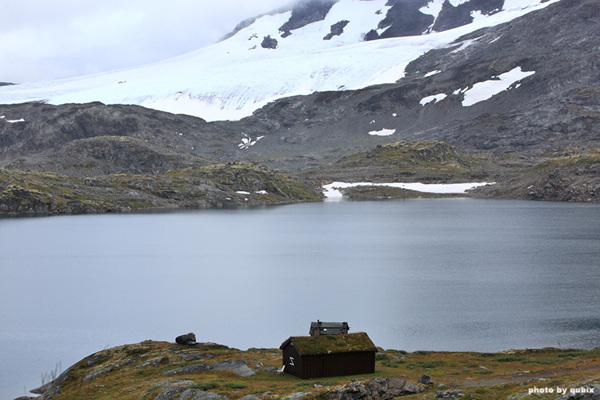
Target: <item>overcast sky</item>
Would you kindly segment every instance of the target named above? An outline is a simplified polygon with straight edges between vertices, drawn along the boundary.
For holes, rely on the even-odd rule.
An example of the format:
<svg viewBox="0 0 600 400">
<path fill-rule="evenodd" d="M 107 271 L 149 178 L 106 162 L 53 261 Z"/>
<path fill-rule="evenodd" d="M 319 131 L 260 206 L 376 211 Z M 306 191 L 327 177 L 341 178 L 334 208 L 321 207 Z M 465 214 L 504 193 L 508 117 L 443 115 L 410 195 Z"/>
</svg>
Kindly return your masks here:
<svg viewBox="0 0 600 400">
<path fill-rule="evenodd" d="M 215 42 L 228 33 L 242 20 L 273 10 L 281 6 L 289 4 L 292 0 L 0 0 L 0 11 L 2 18 L 0 25 L 0 82 L 24 83 L 83 75 L 141 65 L 185 53 Z"/>
</svg>

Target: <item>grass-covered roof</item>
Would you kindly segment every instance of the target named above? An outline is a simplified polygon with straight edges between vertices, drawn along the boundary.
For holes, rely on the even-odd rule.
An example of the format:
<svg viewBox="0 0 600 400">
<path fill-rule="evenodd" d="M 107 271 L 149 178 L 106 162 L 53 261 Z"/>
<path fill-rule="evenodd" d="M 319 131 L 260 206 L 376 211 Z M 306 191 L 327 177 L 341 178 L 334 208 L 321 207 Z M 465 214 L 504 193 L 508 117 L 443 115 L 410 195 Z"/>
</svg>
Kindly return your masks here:
<svg viewBox="0 0 600 400">
<path fill-rule="evenodd" d="M 361 332 L 357 333 L 332 335 L 310 336 L 305 336 L 291 337 L 280 346 L 281 350 L 289 344 L 293 344 L 301 355 L 315 355 L 337 353 L 367 351 L 377 351 L 375 346 L 366 333 Z"/>
</svg>

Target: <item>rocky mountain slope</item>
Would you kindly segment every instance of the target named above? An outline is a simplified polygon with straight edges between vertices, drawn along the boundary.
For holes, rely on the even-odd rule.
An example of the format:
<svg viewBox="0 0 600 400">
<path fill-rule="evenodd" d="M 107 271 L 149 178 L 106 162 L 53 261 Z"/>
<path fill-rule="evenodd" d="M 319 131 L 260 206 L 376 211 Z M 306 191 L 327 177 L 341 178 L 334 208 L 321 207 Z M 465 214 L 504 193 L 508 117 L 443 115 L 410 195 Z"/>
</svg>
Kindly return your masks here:
<svg viewBox="0 0 600 400">
<path fill-rule="evenodd" d="M 5 183 L 29 170 L 49 172 L 79 180 L 117 174 L 132 174 L 159 179 L 171 171 L 205 168 L 213 164 L 248 162 L 295 177 L 298 185 L 307 184 L 303 196 L 279 198 L 275 201 L 300 201 L 319 198 L 319 186 L 334 180 L 348 181 L 497 182 L 470 193 L 482 197 L 580 201 L 599 201 L 600 187 L 600 86 L 598 61 L 600 4 L 593 0 L 566 0 L 549 2 L 514 19 L 475 30 L 449 29 L 457 39 L 433 48 L 404 65 L 401 80 L 351 90 L 343 88 L 281 98 L 267 104 L 241 120 L 213 121 L 131 105 L 105 105 L 101 103 L 52 105 L 44 102 L 0 105 L 0 166 L 12 170 Z M 283 16 L 276 26 L 291 34 L 280 40 L 307 39 L 306 31 L 338 19 L 331 16 L 339 6 L 353 3 L 320 1 L 316 7 L 262 17 L 243 25 L 230 39 L 259 26 L 266 17 Z M 379 22 L 407 6 L 422 13 L 437 4 L 439 9 L 429 27 L 445 16 L 451 2 L 400 1 L 386 3 L 387 13 L 376 14 Z M 397 41 L 414 38 L 377 39 L 378 47 L 369 47 L 383 66 L 390 47 L 398 53 Z M 499 18 L 502 14 L 488 2 L 471 1 L 453 8 L 480 5 L 476 15 L 490 14 L 483 18 Z M 163 207 L 193 206 L 188 200 L 163 203 L 148 199 L 143 203 Z M 251 189 L 233 186 L 221 198 L 233 198 L 230 193 L 266 190 L 254 184 Z M 339 32 L 350 34 L 351 23 L 327 30 L 326 34 Z M 381 35 L 400 21 L 382 22 Z M 3 209 L 16 210 L 14 194 L 4 194 L 13 203 Z M 117 204 L 132 204 L 124 191 Z M 224 203 L 218 200 L 197 202 L 210 206 Z M 335 58 L 337 50 L 329 48 L 323 53 Z M 374 7 L 374 2 L 358 2 L 360 7 Z M 274 51 L 293 51 L 280 44 Z M 329 57 L 319 67 L 327 69 Z M 267 57 L 260 62 L 277 61 Z M 363 52 L 360 59 L 372 56 Z"/>
<path fill-rule="evenodd" d="M 360 89 L 373 84 L 393 83 L 402 78 L 407 64 L 427 51 L 450 43 L 460 36 L 484 27 L 494 26 L 543 8 L 558 0 L 471 0 L 467 1 L 413 0 L 392 1 L 384 0 L 297 1 L 294 6 L 246 21 L 233 35 L 218 43 L 172 59 L 135 69 L 58 81 L 10 86 L 0 89 L 0 103 L 31 101 L 45 101 L 54 104 L 101 102 L 108 104 L 135 104 L 170 112 L 199 116 L 206 120 L 230 120 L 244 117 L 273 100 L 294 95 L 334 90 Z M 420 23 L 413 27 L 413 17 Z"/>
</svg>

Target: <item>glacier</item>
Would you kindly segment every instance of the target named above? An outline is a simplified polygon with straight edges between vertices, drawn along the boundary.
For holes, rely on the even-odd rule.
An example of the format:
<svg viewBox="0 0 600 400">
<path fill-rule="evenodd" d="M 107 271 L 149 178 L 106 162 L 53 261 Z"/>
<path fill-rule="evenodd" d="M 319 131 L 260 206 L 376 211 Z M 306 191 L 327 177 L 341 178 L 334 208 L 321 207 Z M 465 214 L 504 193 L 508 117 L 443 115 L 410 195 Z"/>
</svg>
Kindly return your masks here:
<svg viewBox="0 0 600 400">
<path fill-rule="evenodd" d="M 489 16 L 473 13 L 473 23 L 455 29 L 416 36 L 364 41 L 364 35 L 382 20 L 390 6 L 386 6 L 387 0 L 339 0 L 331 9 L 325 19 L 291 31 L 291 36 L 282 38 L 279 29 L 290 17 L 291 11 L 262 16 L 230 37 L 217 43 L 183 55 L 142 67 L 65 79 L 0 87 L 0 103 L 5 104 L 39 101 L 57 105 L 71 103 L 87 103 L 97 101 L 107 104 L 134 104 L 171 113 L 193 115 L 209 121 L 242 119 L 272 101 L 285 97 L 308 94 L 320 91 L 353 90 L 373 85 L 393 83 L 403 78 L 405 69 L 408 64 L 429 50 L 448 46 L 461 36 L 481 28 L 498 25 L 558 1 L 524 0 L 507 0 L 502 11 Z M 341 35 L 324 40 L 332 25 L 343 20 L 349 21 Z M 261 48 L 261 42 L 266 35 L 278 40 L 276 49 Z M 430 7 L 423 11 L 434 14 L 440 10 L 439 0 L 432 0 Z M 470 45 L 466 40 L 463 47 Z"/>
</svg>

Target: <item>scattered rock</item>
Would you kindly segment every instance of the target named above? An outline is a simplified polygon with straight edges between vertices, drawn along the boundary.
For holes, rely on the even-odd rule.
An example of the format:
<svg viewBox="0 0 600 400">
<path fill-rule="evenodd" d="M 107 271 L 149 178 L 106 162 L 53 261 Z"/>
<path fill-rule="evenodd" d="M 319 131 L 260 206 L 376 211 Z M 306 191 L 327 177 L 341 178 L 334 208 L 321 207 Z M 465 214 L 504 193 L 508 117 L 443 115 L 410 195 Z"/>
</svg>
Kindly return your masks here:
<svg viewBox="0 0 600 400">
<path fill-rule="evenodd" d="M 434 382 L 431 377 L 425 374 L 420 378 L 418 379 L 418 383 L 427 385 L 431 385 L 435 383 Z"/>
<path fill-rule="evenodd" d="M 464 394 L 461 390 L 455 389 L 448 389 L 450 390 L 441 391 L 437 391 L 435 395 L 436 398 L 449 399 L 453 400 L 461 397 L 465 395 Z"/>
<path fill-rule="evenodd" d="M 331 398 L 335 400 L 377 399 L 388 400 L 398 397 L 422 392 L 424 388 L 408 382 L 399 378 L 375 378 L 368 381 L 367 385 L 357 382 L 352 383 L 336 392 L 331 393 Z"/>
<path fill-rule="evenodd" d="M 201 372 L 209 370 L 211 368 L 206 364 L 196 364 L 188 366 L 180 368 L 179 368 L 163 373 L 163 377 L 164 376 L 185 375 L 188 374 Z"/>
<path fill-rule="evenodd" d="M 183 345 L 194 345 L 198 342 L 196 342 L 196 337 L 194 333 L 187 333 L 189 334 L 178 336 L 176 339 L 176 343 Z"/>
<path fill-rule="evenodd" d="M 569 393 L 569 394 L 556 399 L 557 400 L 600 400 L 600 384 L 594 384 L 592 385 L 586 385 L 580 388 L 573 388 L 574 391 L 577 391 L 577 393 Z"/>
<path fill-rule="evenodd" d="M 157 367 L 161 364 L 163 360 L 159 358 L 155 359 L 149 360 L 145 362 L 140 366 L 136 367 L 137 368 L 143 368 L 151 366 L 153 367 Z"/>
<path fill-rule="evenodd" d="M 294 392 L 296 393 L 292 393 L 290 396 L 286 396 L 287 399 L 292 400 L 299 400 L 306 396 L 307 394 L 303 392 Z"/>
<path fill-rule="evenodd" d="M 113 365 L 108 366 L 96 371 L 90 373 L 84 376 L 83 380 L 84 382 L 88 380 L 95 379 L 103 375 L 111 372 L 117 368 L 119 368 L 133 363 L 137 361 L 135 360 L 127 360 L 123 362 Z"/>
<path fill-rule="evenodd" d="M 236 375 L 244 377 L 249 377 L 257 374 L 257 370 L 248 367 L 247 362 L 243 360 L 230 360 L 209 364 L 196 364 L 172 370 L 163 374 L 164 376 L 183 375 L 211 370 L 219 371 L 222 370 L 230 370 Z"/>
<path fill-rule="evenodd" d="M 153 399 L 156 400 L 224 400 L 229 398 L 215 393 L 203 391 L 198 389 L 194 389 L 179 387 L 166 389 Z"/>
<path fill-rule="evenodd" d="M 107 373 L 112 372 L 115 368 L 115 366 L 109 366 L 107 367 L 102 369 L 88 374 L 84 376 L 83 380 L 84 382 L 88 380 L 95 379 Z"/>
</svg>

